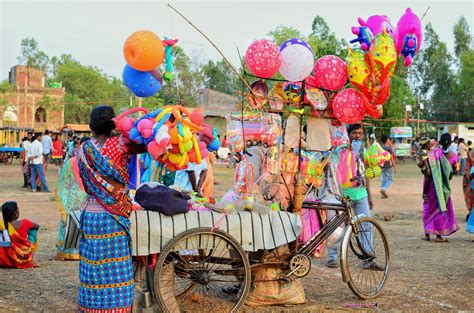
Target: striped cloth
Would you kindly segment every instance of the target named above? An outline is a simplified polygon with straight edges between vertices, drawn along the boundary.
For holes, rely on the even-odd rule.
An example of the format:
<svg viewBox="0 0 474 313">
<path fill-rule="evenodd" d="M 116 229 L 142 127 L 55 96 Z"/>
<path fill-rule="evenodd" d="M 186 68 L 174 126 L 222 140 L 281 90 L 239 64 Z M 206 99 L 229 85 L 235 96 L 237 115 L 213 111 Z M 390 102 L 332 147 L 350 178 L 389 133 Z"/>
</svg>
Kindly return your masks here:
<svg viewBox="0 0 474 313">
<path fill-rule="evenodd" d="M 221 213 L 205 211 L 191 211 L 187 213 L 170 216 L 150 211 L 140 210 L 133 211 L 130 217 L 131 222 L 132 256 L 144 256 L 161 252 L 168 242 L 184 231 L 195 228 L 204 227 L 215 227 L 227 232 L 237 240 L 245 251 L 254 252 L 258 250 L 269 250 L 291 242 L 295 241 L 302 231 L 301 218 L 296 214 L 281 211 L 263 215 L 246 211 L 235 214 L 225 215 Z"/>
</svg>

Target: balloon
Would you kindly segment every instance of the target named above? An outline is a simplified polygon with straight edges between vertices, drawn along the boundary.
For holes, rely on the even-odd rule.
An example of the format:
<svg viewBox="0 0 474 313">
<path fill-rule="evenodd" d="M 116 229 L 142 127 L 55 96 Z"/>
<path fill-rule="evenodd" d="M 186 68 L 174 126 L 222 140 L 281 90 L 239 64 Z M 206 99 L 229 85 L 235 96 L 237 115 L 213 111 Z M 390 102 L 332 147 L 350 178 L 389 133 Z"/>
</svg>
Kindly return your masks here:
<svg viewBox="0 0 474 313">
<path fill-rule="evenodd" d="M 184 152 L 188 152 L 193 148 L 193 144 L 191 140 L 188 141 L 183 143 L 183 146 Z"/>
<path fill-rule="evenodd" d="M 302 90 L 300 84 L 295 84 L 286 82 L 284 87 L 285 97 L 285 101 L 288 106 L 292 105 L 298 107 L 300 103 L 300 101 L 302 94 Z"/>
<path fill-rule="evenodd" d="M 357 38 L 350 41 L 351 44 L 357 42 L 361 43 L 360 44 L 361 49 L 365 51 L 369 50 L 371 43 L 373 39 L 373 35 L 371 31 L 368 27 L 364 26 L 360 27 L 352 27 L 352 33 L 358 36 Z"/>
<path fill-rule="evenodd" d="M 346 65 L 344 61 L 338 57 L 333 55 L 327 55 L 318 59 L 314 67 L 314 76 L 319 87 L 329 90 L 333 91 L 341 89 L 345 84 L 347 80 L 347 69 Z"/>
<path fill-rule="evenodd" d="M 163 76 L 162 72 L 158 69 L 155 69 L 148 72 L 160 83 L 161 85 L 163 81 Z"/>
<path fill-rule="evenodd" d="M 282 60 L 280 70 L 281 75 L 288 81 L 293 82 L 301 81 L 307 77 L 310 74 L 314 64 L 314 59 L 312 50 L 306 42 L 300 39 L 293 38 L 286 41 L 281 45 L 280 50 Z"/>
<path fill-rule="evenodd" d="M 257 109 L 261 108 L 267 101 L 268 97 L 268 86 L 262 80 L 258 80 L 251 83 L 252 92 L 249 92 L 246 96 L 247 101 L 251 104 L 251 106 Z"/>
<path fill-rule="evenodd" d="M 375 178 L 376 177 L 380 176 L 381 172 L 381 170 L 380 166 L 375 166 L 371 167 L 368 167 L 365 172 L 365 174 L 366 178 L 371 179 Z"/>
<path fill-rule="evenodd" d="M 344 123 L 351 124 L 361 122 L 366 113 L 366 110 L 364 105 L 364 101 L 361 95 L 353 88 L 349 88 L 340 91 L 335 97 L 333 101 L 333 109 L 335 117 L 340 121 Z"/>
<path fill-rule="evenodd" d="M 326 109 L 328 105 L 328 102 L 326 97 L 323 91 L 317 88 L 313 87 L 307 87 L 305 91 L 305 103 L 309 104 L 310 105 L 312 109 L 322 111 Z"/>
<path fill-rule="evenodd" d="M 171 144 L 177 144 L 179 143 L 179 139 L 178 135 L 179 135 L 177 127 L 174 127 L 169 130 L 170 139 Z"/>
<path fill-rule="evenodd" d="M 149 97 L 154 95 L 161 87 L 160 83 L 150 74 L 146 72 L 137 71 L 127 64 L 124 69 L 122 77 L 125 84 L 130 90 L 134 94 L 139 97 Z"/>
<path fill-rule="evenodd" d="M 371 67 L 374 75 L 376 83 L 382 83 L 387 77 L 391 77 L 395 71 L 397 59 L 397 53 L 394 40 L 388 33 L 382 32 L 375 37 L 369 51 L 369 58 L 371 63 Z"/>
<path fill-rule="evenodd" d="M 151 130 L 154 124 L 154 122 L 153 120 L 144 118 L 145 119 L 140 120 L 137 125 L 137 129 L 141 132 L 142 132 L 146 129 L 150 129 Z"/>
<path fill-rule="evenodd" d="M 164 56 L 164 49 L 161 40 L 157 35 L 150 31 L 144 30 L 143 30 L 132 33 L 127 39 L 124 45 L 123 52 L 126 60 L 129 65 L 136 70 L 141 71 L 149 71 L 153 70 L 163 62 Z"/>
<path fill-rule="evenodd" d="M 154 159 L 157 159 L 166 152 L 164 147 L 157 144 L 156 142 L 152 141 L 147 145 L 147 151 L 151 154 Z"/>
<path fill-rule="evenodd" d="M 264 78 L 269 78 L 278 72 L 280 68 L 281 62 L 281 57 L 280 52 L 277 46 L 271 42 L 262 38 L 251 43 L 247 49 L 245 56 L 245 60 L 247 65 L 249 69 L 254 75 Z"/>
<path fill-rule="evenodd" d="M 358 21 L 361 26 L 368 27 L 371 31 L 373 35 L 374 36 L 375 36 L 383 32 L 384 27 L 391 36 L 394 32 L 394 29 L 388 17 L 384 15 L 373 15 L 368 18 L 366 22 L 361 18 L 359 16 Z"/>
<path fill-rule="evenodd" d="M 410 8 L 407 8 L 404 14 L 400 18 L 397 24 L 397 28 L 394 36 L 398 53 L 401 53 L 405 58 L 404 66 L 409 66 L 412 62 L 415 55 L 419 51 L 422 41 L 422 28 L 421 23 L 417 15 L 412 12 Z"/>
<path fill-rule="evenodd" d="M 276 83 L 272 90 L 270 91 L 268 99 L 270 107 L 272 110 L 276 110 L 278 111 L 282 110 L 285 100 L 286 95 L 283 89 L 283 84 L 281 83 Z"/>
<path fill-rule="evenodd" d="M 199 126 L 201 126 L 203 125 L 205 121 L 204 117 L 200 111 L 201 110 L 194 109 L 189 115 L 189 119 L 195 124 Z"/>
<path fill-rule="evenodd" d="M 158 130 L 155 136 L 155 139 L 156 143 L 164 147 L 168 146 L 170 143 L 170 138 L 171 138 L 168 132 L 168 130 L 169 130 L 167 125 L 162 125 Z"/>
<path fill-rule="evenodd" d="M 142 134 L 142 136 L 146 139 L 150 138 L 152 136 L 153 132 L 151 129 L 145 129 L 141 132 Z"/>
<path fill-rule="evenodd" d="M 138 129 L 134 127 L 134 128 L 131 129 L 129 135 L 131 140 L 134 141 L 136 137 L 140 136 L 140 133 Z"/>
<path fill-rule="evenodd" d="M 369 66 L 366 62 L 364 52 L 360 49 L 352 49 L 350 48 L 348 53 L 347 60 L 347 66 L 348 78 L 352 85 L 359 91 L 365 95 L 370 98 L 372 95 L 373 88 L 374 88 L 372 79 L 371 70 Z"/>
</svg>

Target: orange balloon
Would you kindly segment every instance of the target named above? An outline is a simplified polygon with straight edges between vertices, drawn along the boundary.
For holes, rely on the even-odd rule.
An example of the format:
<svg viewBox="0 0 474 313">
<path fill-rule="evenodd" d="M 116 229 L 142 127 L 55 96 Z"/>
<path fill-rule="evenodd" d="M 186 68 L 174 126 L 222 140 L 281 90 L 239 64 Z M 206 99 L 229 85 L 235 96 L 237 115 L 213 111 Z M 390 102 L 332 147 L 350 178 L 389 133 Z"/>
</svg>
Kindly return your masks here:
<svg viewBox="0 0 474 313">
<path fill-rule="evenodd" d="M 136 70 L 141 71 L 149 71 L 153 70 L 163 62 L 164 56 L 164 49 L 160 38 L 153 32 L 145 30 L 135 32 L 128 37 L 124 45 L 123 51 L 126 60 L 129 65 Z"/>
</svg>

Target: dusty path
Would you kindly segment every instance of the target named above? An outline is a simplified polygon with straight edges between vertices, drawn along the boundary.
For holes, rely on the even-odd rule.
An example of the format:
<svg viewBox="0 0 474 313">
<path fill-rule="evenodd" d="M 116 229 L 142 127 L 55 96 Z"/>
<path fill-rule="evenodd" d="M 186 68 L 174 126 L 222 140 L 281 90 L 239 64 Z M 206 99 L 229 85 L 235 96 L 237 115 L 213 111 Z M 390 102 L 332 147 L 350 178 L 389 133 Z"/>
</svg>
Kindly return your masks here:
<svg viewBox="0 0 474 313">
<path fill-rule="evenodd" d="M 423 233 L 421 217 L 422 210 L 421 189 L 421 176 L 414 164 L 410 163 L 399 167 L 395 183 L 389 190 L 390 198 L 381 200 L 378 191 L 381 183 L 377 180 L 373 182 L 375 205 L 374 213 L 381 221 L 383 214 L 393 213 L 395 218 L 388 222 L 382 222 L 391 243 L 393 263 L 390 279 L 383 295 L 372 301 L 361 301 L 355 298 L 347 286 L 341 280 L 339 270 L 326 268 L 323 264 L 324 260 L 314 260 L 312 272 L 304 280 L 307 301 L 306 305 L 289 308 L 260 308 L 259 311 L 285 311 L 350 310 L 362 304 L 372 310 L 474 310 L 474 241 L 474 236 L 465 232 L 465 219 L 466 211 L 462 195 L 460 177 L 453 177 L 453 200 L 457 218 L 461 229 L 451 237 L 449 243 L 424 242 L 420 239 Z M 40 248 L 36 258 L 41 267 L 27 270 L 12 270 L 0 269 L 0 312 L 18 311 L 75 312 L 78 283 L 78 263 L 51 261 L 55 250 L 57 222 L 59 218 L 57 206 L 51 194 L 33 194 L 21 188 L 22 178 L 19 165 L 11 166 L 0 165 L 0 202 L 15 200 L 19 203 L 22 217 L 29 218 L 43 226 L 39 236 Z M 233 176 L 230 169 L 219 167 L 215 171 L 216 179 L 218 183 L 215 188 L 218 196 L 226 192 L 230 187 Z M 48 170 L 47 176 L 50 188 L 54 189 L 58 169 L 52 165 Z"/>
</svg>

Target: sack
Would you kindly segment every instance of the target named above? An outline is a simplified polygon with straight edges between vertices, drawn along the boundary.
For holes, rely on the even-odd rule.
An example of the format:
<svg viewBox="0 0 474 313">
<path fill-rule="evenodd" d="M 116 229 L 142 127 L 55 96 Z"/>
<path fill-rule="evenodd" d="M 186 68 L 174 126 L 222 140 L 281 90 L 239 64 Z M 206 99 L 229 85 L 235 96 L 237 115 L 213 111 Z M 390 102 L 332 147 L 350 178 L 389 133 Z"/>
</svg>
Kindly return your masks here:
<svg viewBox="0 0 474 313">
<path fill-rule="evenodd" d="M 151 186 L 147 184 L 144 184 L 137 189 L 134 200 L 146 210 L 155 211 L 170 216 L 183 213 L 187 213 L 189 209 L 188 201 L 190 197 L 178 191 L 162 185 Z"/>
<path fill-rule="evenodd" d="M 249 294 L 247 298 L 246 305 L 252 306 L 275 305 L 290 305 L 303 304 L 306 302 L 303 284 L 299 278 L 292 281 L 283 281 L 278 279 L 283 276 L 283 272 L 279 266 L 269 265 L 257 269 L 253 272 L 254 284 L 254 289 Z"/>
</svg>

